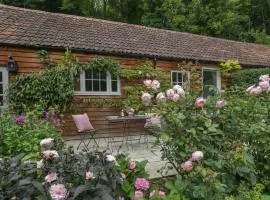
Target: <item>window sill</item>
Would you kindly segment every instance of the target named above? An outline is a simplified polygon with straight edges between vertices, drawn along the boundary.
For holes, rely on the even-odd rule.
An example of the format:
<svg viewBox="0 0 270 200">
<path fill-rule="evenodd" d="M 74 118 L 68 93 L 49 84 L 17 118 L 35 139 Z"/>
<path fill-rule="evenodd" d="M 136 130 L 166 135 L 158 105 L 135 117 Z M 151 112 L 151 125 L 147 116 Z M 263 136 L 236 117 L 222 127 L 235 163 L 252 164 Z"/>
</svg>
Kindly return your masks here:
<svg viewBox="0 0 270 200">
<path fill-rule="evenodd" d="M 78 96 L 119 96 L 122 94 L 119 92 L 112 93 L 104 92 L 75 92 L 75 95 Z"/>
</svg>

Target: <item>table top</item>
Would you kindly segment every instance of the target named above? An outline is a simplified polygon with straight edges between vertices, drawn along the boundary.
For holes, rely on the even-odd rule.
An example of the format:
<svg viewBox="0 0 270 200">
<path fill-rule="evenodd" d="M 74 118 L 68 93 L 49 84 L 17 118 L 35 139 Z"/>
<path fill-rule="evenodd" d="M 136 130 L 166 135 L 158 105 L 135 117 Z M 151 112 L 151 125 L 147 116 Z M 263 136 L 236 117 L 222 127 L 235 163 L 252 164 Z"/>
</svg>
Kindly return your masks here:
<svg viewBox="0 0 270 200">
<path fill-rule="evenodd" d="M 143 115 L 131 115 L 133 116 L 128 115 L 130 116 L 122 116 L 124 117 L 120 116 L 110 116 L 106 117 L 106 120 L 111 121 L 116 121 L 131 120 L 136 120 L 145 119 L 149 118 L 149 116 Z"/>
</svg>

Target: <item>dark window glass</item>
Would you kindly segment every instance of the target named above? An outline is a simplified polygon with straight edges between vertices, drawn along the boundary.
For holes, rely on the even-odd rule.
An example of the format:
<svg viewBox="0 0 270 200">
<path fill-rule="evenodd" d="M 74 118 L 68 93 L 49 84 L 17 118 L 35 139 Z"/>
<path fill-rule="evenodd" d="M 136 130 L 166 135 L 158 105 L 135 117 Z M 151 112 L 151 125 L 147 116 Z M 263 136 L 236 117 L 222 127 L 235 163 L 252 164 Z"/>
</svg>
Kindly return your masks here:
<svg viewBox="0 0 270 200">
<path fill-rule="evenodd" d="M 75 77 L 74 82 L 75 89 L 74 87 L 75 91 L 81 91 L 80 84 L 80 77 Z"/>
<path fill-rule="evenodd" d="M 85 79 L 92 79 L 92 70 L 86 70 L 85 73 Z"/>
<path fill-rule="evenodd" d="M 103 91 L 107 91 L 107 86 L 106 81 L 102 81 L 101 79 L 100 84 L 100 90 Z"/>
<path fill-rule="evenodd" d="M 172 80 L 173 82 L 177 82 L 177 73 L 176 72 L 172 72 Z"/>
<path fill-rule="evenodd" d="M 100 81 L 98 80 L 93 80 L 93 91 L 100 91 Z"/>
<path fill-rule="evenodd" d="M 203 96 L 206 97 L 210 95 L 215 95 L 217 92 L 217 71 L 211 70 L 207 70 L 207 69 L 203 71 Z"/>
<path fill-rule="evenodd" d="M 105 72 L 100 72 L 100 79 L 105 79 L 106 81 L 107 73 Z"/>
<path fill-rule="evenodd" d="M 3 80 L 3 74 L 4 73 L 0 72 L 0 82 L 4 81 Z"/>
<path fill-rule="evenodd" d="M 99 79 L 100 78 L 99 74 L 100 76 L 100 72 L 98 70 L 94 70 L 93 73 L 93 79 Z"/>
<path fill-rule="evenodd" d="M 92 80 L 86 80 L 85 83 L 85 90 L 88 91 L 93 91 L 92 86 Z"/>
<path fill-rule="evenodd" d="M 118 82 L 117 81 L 113 81 L 112 80 L 111 85 L 112 89 L 111 87 L 112 92 L 117 92 L 118 90 Z"/>
</svg>

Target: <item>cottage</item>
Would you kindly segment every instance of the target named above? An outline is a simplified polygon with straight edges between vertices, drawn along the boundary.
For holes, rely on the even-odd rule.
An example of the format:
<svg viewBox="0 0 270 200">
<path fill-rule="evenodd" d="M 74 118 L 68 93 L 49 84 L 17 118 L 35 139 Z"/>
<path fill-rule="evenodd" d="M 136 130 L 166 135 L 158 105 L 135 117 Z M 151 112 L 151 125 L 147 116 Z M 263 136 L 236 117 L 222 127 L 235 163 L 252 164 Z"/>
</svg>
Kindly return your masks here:
<svg viewBox="0 0 270 200">
<path fill-rule="evenodd" d="M 166 72 L 170 73 L 172 84 L 183 84 L 189 81 L 191 86 L 200 88 L 209 84 L 214 85 L 219 91 L 223 86 L 224 82 L 221 77 L 219 69 L 219 63 L 229 59 L 233 59 L 238 60 L 243 67 L 270 67 L 270 47 L 266 46 L 197 35 L 188 33 L 177 32 L 141 26 L 63 14 L 59 14 L 2 5 L 0 3 L 0 101 L 2 105 L 4 96 L 3 90 L 14 77 L 23 74 L 43 71 L 45 67 L 40 61 L 36 53 L 39 50 L 44 49 L 48 51 L 51 58 L 58 62 L 68 46 L 81 62 L 89 62 L 97 55 L 109 56 L 122 67 L 132 69 L 145 58 L 152 60 L 156 68 L 161 69 Z M 119 77 L 113 78 L 109 72 L 104 79 L 105 88 L 92 86 L 101 82 L 101 77 L 94 83 L 92 78 L 86 77 L 86 72 L 81 73 L 79 86 L 76 92 L 76 98 L 79 102 L 78 107 L 80 112 L 87 112 L 96 128 L 104 128 L 105 125 L 104 118 L 109 115 L 119 115 L 119 109 L 111 108 L 96 108 L 84 102 L 83 99 L 91 97 L 96 98 L 120 98 L 124 97 L 122 88 L 130 83 L 126 80 L 120 80 Z M 178 63 L 184 66 L 193 65 L 203 77 L 200 85 L 194 84 L 190 78 L 190 74 L 187 67 L 185 71 L 179 70 Z M 17 65 L 16 72 L 8 72 L 7 67 L 7 62 L 10 55 L 12 58 L 9 67 L 13 68 L 12 61 L 16 60 Z M 70 131 L 74 130 L 74 124 L 69 114 L 67 115 L 65 128 Z M 140 124 L 135 123 L 131 125 L 135 127 Z M 91 81 L 91 88 L 89 85 Z"/>
</svg>

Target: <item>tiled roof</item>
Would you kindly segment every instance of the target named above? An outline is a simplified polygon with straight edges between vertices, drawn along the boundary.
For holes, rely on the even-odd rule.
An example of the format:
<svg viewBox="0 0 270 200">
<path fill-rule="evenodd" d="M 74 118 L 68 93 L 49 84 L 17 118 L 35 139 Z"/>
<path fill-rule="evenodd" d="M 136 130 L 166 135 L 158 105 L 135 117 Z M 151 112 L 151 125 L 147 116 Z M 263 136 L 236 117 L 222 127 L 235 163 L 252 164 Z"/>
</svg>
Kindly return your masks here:
<svg viewBox="0 0 270 200">
<path fill-rule="evenodd" d="M 68 47 L 74 50 L 89 51 L 87 52 L 110 54 L 114 55 L 122 54 L 132 56 L 136 56 L 155 57 L 165 59 L 187 59 L 203 61 L 223 61 L 229 59 L 237 59 L 242 65 L 259 66 L 270 66 L 270 46 L 253 44 L 191 34 L 147 27 L 84 17 L 52 13 L 7 6 L 0 4 L 0 44 L 34 47 L 53 48 L 63 48 Z"/>
</svg>

